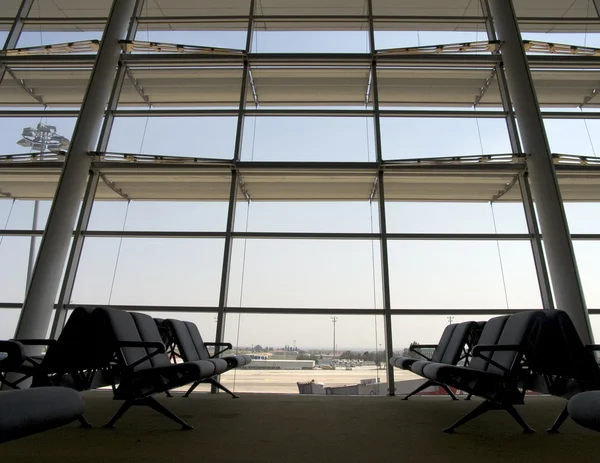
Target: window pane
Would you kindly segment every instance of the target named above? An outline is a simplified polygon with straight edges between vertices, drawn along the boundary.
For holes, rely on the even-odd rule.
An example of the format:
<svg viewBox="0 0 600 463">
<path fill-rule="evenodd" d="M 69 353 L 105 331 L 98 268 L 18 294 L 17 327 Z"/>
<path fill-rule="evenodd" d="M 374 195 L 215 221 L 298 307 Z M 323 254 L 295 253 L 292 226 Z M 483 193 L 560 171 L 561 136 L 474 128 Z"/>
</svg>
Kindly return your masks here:
<svg viewBox="0 0 600 463">
<path fill-rule="evenodd" d="M 530 243 L 526 241 L 439 241 L 435 240 L 411 241 L 402 241 L 389 242 L 390 282 L 392 309 L 523 309 L 541 308 L 541 303 Z"/>
<path fill-rule="evenodd" d="M 352 25 L 357 29 L 363 28 L 363 31 L 333 30 L 316 30 L 304 31 L 300 30 L 284 31 L 272 30 L 269 23 L 258 23 L 258 29 L 254 33 L 252 51 L 258 53 L 366 53 L 370 51 L 367 29 L 367 23 Z"/>
<path fill-rule="evenodd" d="M 335 161 L 358 162 L 374 161 L 376 157 L 374 145 L 373 128 L 372 118 L 347 117 L 247 117 L 244 126 L 244 135 L 242 149 L 242 160 L 249 161 Z"/>
<path fill-rule="evenodd" d="M 212 202 L 141 201 L 132 201 L 128 204 L 123 201 L 95 201 L 93 207 L 88 230 L 161 231 L 225 231 L 228 203 L 220 201 Z"/>
<path fill-rule="evenodd" d="M 443 16 L 482 16 L 481 7 L 478 2 L 468 2 L 456 0 L 448 0 L 441 4 L 420 0 L 407 0 L 400 2 L 391 2 L 388 0 L 373 0 L 372 2 L 374 15 L 409 16 L 426 16 L 430 15 Z"/>
<path fill-rule="evenodd" d="M 590 202 L 581 203 L 571 202 L 565 202 L 564 206 L 568 221 L 570 233 L 575 234 L 596 234 L 600 233 L 600 203 Z"/>
<path fill-rule="evenodd" d="M 24 154 L 54 151 L 58 150 L 63 151 L 67 150 L 74 129 L 76 118 L 0 118 L 0 154 Z M 4 81 L 0 87 L 0 101 L 2 92 L 25 92 L 20 89 L 13 89 L 5 87 Z M 32 104 L 36 101 L 31 99 Z"/>
<path fill-rule="evenodd" d="M 597 132 L 600 127 L 599 121 L 593 120 L 544 119 L 544 123 L 551 151 L 554 153 L 565 154 L 573 154 L 587 156 L 596 156 L 595 147 L 600 148 L 600 137 Z"/>
<path fill-rule="evenodd" d="M 181 306 L 217 306 L 220 284 L 220 279 L 223 256 L 223 240 L 213 239 L 182 239 L 164 238 L 146 239 L 124 238 L 121 245 L 119 238 L 86 238 L 73 293 L 72 303 L 91 304 L 107 304 Z"/>
<path fill-rule="evenodd" d="M 467 119 L 437 118 L 406 118 L 384 117 L 381 121 L 382 147 L 384 159 L 406 159 L 485 154 L 500 154 L 512 152 L 505 121 L 501 119 Z"/>
<path fill-rule="evenodd" d="M 446 202 L 395 202 L 387 201 L 386 206 L 387 231 L 391 233 L 481 233 L 486 234 L 501 233 L 528 233 L 522 203 Z"/>
<path fill-rule="evenodd" d="M 578 270 L 587 306 L 590 308 L 600 308 L 600 290 L 598 270 L 598 264 L 600 257 L 600 241 L 586 241 L 574 240 L 573 243 Z"/>
<path fill-rule="evenodd" d="M 150 24 L 140 26 L 134 40 L 141 41 L 167 43 L 208 47 L 224 48 L 241 50 L 245 49 L 247 32 L 247 21 L 243 21 L 236 25 L 241 30 L 219 30 L 219 23 L 200 23 L 194 26 L 201 30 L 185 30 L 186 25 L 180 25 L 178 30 L 153 30 L 165 24 Z"/>
<path fill-rule="evenodd" d="M 378 242 L 350 240 L 338 241 L 331 240 L 267 239 L 234 239 L 229 287 L 228 307 L 312 308 L 381 308 L 380 252 Z"/>
<path fill-rule="evenodd" d="M 446 44 L 463 43 L 475 42 L 488 40 L 487 33 L 483 24 L 475 25 L 471 26 L 477 30 L 469 31 L 439 31 L 417 30 L 376 30 L 379 28 L 388 28 L 391 23 L 375 23 L 375 46 L 377 50 L 396 48 L 417 47 Z"/>
<path fill-rule="evenodd" d="M 335 329 L 335 370 L 331 369 L 333 354 L 333 322 L 329 315 L 250 315 L 228 314 L 225 332 L 225 341 L 233 343 L 235 352 L 263 357 L 268 360 L 254 360 L 249 366 L 232 370 L 221 377 L 223 384 L 238 392 L 299 393 L 298 382 L 309 382 L 313 380 L 327 387 L 334 387 L 333 393 L 341 394 L 343 386 L 354 385 L 351 390 L 345 389 L 344 393 L 367 395 L 386 395 L 387 387 L 384 366 L 383 316 L 371 316 L 340 315 L 336 318 Z M 381 383 L 362 387 L 358 385 L 366 378 L 379 379 Z M 379 359 L 381 369 L 377 368 L 375 359 Z"/>
<path fill-rule="evenodd" d="M 124 118 L 116 117 L 112 131 L 108 148 L 109 152 L 191 157 L 202 158 L 233 159 L 237 117 L 174 117 Z"/>
<path fill-rule="evenodd" d="M 362 202 L 302 201 L 254 201 L 249 204 L 245 202 L 237 202 L 236 211 L 235 231 L 262 232 L 312 232 L 335 233 L 377 233 L 379 228 L 377 203 L 371 204 L 366 201 Z"/>
<path fill-rule="evenodd" d="M 0 340 L 5 340 L 10 339 L 14 337 L 20 315 L 21 309 L 10 309 L 0 308 Z"/>
<path fill-rule="evenodd" d="M 48 31 L 46 26 L 28 26 L 21 34 L 17 43 L 17 48 L 25 48 L 75 42 L 82 41 L 100 40 L 102 37 L 102 30 L 73 32 L 69 31 Z M 94 49 L 91 48 L 84 53 L 94 53 Z"/>
<path fill-rule="evenodd" d="M 24 298 L 27 280 L 27 273 L 31 240 L 29 237 L 0 236 L 0 261 L 11 264 L 0 266 L 0 293 L 2 302 L 23 302 Z"/>
</svg>

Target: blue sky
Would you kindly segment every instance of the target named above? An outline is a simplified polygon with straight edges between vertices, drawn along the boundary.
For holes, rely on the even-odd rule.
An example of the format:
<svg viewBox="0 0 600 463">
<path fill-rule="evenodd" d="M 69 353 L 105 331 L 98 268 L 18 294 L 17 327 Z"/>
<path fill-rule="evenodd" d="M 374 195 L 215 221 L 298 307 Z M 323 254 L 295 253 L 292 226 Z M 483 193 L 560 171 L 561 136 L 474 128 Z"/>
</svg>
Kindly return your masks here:
<svg viewBox="0 0 600 463">
<path fill-rule="evenodd" d="M 370 241 L 272 240 L 234 240 L 229 305 L 252 307 L 382 308 L 379 243 Z M 529 242 L 419 241 L 391 241 L 389 247 L 392 308 L 429 308 L 537 308 L 541 307 Z M 87 238 L 72 303 L 201 306 L 215 306 L 218 302 L 223 239 L 143 239 Z M 318 161 L 366 161 L 374 159 L 373 125 L 368 118 L 250 118 L 246 120 L 242 156 L 243 160 Z M 382 120 L 383 156 L 388 159 L 505 153 L 511 151 L 504 122 L 498 119 L 433 119 L 387 118 Z M 236 118 L 150 118 L 146 130 L 146 118 L 118 118 L 114 127 L 108 151 L 228 159 L 233 153 Z M 391 203 L 387 205 L 388 231 L 400 233 L 527 233 L 521 204 L 491 204 L 425 203 Z M 248 231 L 377 232 L 377 209 L 366 202 L 293 203 L 261 202 L 238 206 L 235 230 L 244 230 L 248 213 Z M 116 202 L 95 204 L 90 230 L 225 231 L 227 203 L 170 203 Z M 269 345 L 330 346 L 331 322 L 327 315 L 242 315 L 240 320 L 239 343 Z M 366 33 L 295 33 L 257 32 L 253 50 L 261 52 L 310 51 L 360 52 L 366 50 Z M 553 152 L 593 156 L 600 147 L 598 120 L 549 120 L 545 122 Z M 0 243 L 0 260 L 12 263 L 0 269 L 3 302 L 22 302 L 30 238 L 4 237 Z M 336 330 L 340 349 L 373 346 L 384 341 L 382 316 L 341 316 Z M 484 32 L 376 32 L 376 48 L 386 48 L 485 40 Z M 394 316 L 394 347 L 402 348 L 412 341 L 435 342 L 447 320 L 440 316 Z M 137 39 L 225 47 L 244 48 L 245 33 L 139 31 Z M 575 242 L 575 249 L 589 307 L 600 307 L 600 291 L 596 283 L 600 246 L 598 242 Z M 599 233 L 599 204 L 567 204 L 567 212 L 572 233 Z M 0 225 L 10 229 L 30 229 L 33 203 L 18 201 L 0 200 Z M 5 118 L 0 125 L 0 155 L 28 151 L 16 144 L 23 127 L 37 125 L 38 118 Z M 27 32 L 18 43 L 20 47 L 101 37 L 99 33 L 89 32 L 76 34 Z M 586 45 L 600 45 L 597 34 L 539 34 L 525 38 Z M 213 314 L 173 314 L 199 323 L 210 340 L 215 326 Z M 69 138 L 76 120 L 68 118 L 49 118 L 43 122 L 56 126 L 61 134 Z M 2 311 L 1 337 L 9 337 L 16 323 L 17 311 Z M 226 340 L 236 341 L 238 316 L 230 314 L 226 328 Z M 49 203 L 41 203 L 40 222 L 48 215 Z"/>
</svg>

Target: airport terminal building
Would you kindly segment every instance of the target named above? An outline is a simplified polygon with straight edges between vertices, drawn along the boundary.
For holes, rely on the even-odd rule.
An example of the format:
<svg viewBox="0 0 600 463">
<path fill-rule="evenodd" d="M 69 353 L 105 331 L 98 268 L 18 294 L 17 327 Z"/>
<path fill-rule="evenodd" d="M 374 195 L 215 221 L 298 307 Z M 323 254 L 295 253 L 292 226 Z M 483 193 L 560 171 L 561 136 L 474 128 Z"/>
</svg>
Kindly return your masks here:
<svg viewBox="0 0 600 463">
<path fill-rule="evenodd" d="M 228 342 L 247 352 L 251 346 L 292 344 L 332 352 L 350 350 L 385 352 L 388 359 L 414 342 L 434 343 L 448 321 L 483 320 L 528 309 L 561 309 L 567 312 L 584 342 L 591 342 L 600 316 L 597 263 L 600 258 L 600 185 L 599 138 L 600 3 L 586 0 L 443 0 L 324 0 L 320 1 L 224 0 L 204 3 L 187 0 L 98 0 L 94 1 L 4 0 L 0 5 L 0 199 L 2 279 L 2 338 L 57 337 L 74 307 L 108 306 L 167 318 L 194 319 L 207 339 Z M 394 368 L 380 372 L 385 383 L 394 383 Z"/>
</svg>

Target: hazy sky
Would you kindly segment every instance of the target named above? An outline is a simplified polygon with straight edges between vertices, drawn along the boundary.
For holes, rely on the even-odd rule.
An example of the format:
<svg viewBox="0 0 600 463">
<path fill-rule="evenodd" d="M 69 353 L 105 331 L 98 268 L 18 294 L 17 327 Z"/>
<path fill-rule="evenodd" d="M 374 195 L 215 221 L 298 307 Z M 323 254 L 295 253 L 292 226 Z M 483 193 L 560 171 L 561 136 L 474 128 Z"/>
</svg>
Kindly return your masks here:
<svg viewBox="0 0 600 463">
<path fill-rule="evenodd" d="M 230 307 L 382 308 L 380 243 L 366 240 L 236 240 L 233 246 L 229 299 Z M 525 241 L 413 241 L 390 241 L 389 246 L 392 309 L 496 309 L 539 308 L 541 304 L 529 242 Z M 223 239 L 150 239 L 87 238 L 71 302 L 86 304 L 170 305 L 212 307 L 218 305 Z M 372 120 L 367 118 L 248 118 L 245 125 L 242 155 L 243 160 L 316 161 L 369 161 L 375 158 Z M 383 157 L 389 159 L 506 153 L 511 149 L 503 119 L 458 119 L 386 118 L 382 120 Z M 233 155 L 236 118 L 223 117 L 185 118 L 117 118 L 108 151 L 230 159 Z M 388 203 L 386 209 L 389 232 L 401 233 L 527 233 L 521 204 L 457 203 Z M 366 202 L 310 203 L 256 202 L 237 206 L 236 231 L 248 231 L 378 232 L 378 208 Z M 95 204 L 89 229 L 93 230 L 225 231 L 227 210 L 226 202 L 198 203 L 108 202 Z M 300 347 L 331 347 L 333 327 L 329 315 L 233 315 L 228 315 L 225 340 L 242 345 L 259 344 L 281 346 L 295 343 Z M 257 32 L 253 50 L 261 52 L 365 52 L 368 38 L 365 32 L 329 33 Z M 553 152 L 593 156 L 600 145 L 598 120 L 550 120 L 545 122 Z M 0 242 L 0 260 L 11 264 L 0 267 L 0 285 L 3 302 L 23 302 L 30 238 L 3 237 Z M 337 322 L 337 348 L 374 348 L 383 342 L 383 317 L 342 315 Z M 448 320 L 442 316 L 394 316 L 393 320 L 394 346 L 398 350 L 415 340 L 435 343 Z M 486 40 L 482 32 L 377 32 L 376 47 L 381 48 Z M 245 33 L 139 31 L 137 39 L 236 48 L 245 47 Z M 597 266 L 600 256 L 600 242 L 587 241 L 574 243 L 588 306 L 600 307 Z M 600 233 L 599 204 L 566 204 L 572 233 Z M 0 227 L 23 229 L 31 228 L 33 202 L 0 200 Z M 17 144 L 23 127 L 37 125 L 39 118 L 5 118 L 0 125 L 0 154 L 28 152 Z M 100 33 L 51 33 L 25 32 L 19 42 L 20 47 L 77 40 L 100 38 Z M 598 34 L 528 34 L 526 38 L 600 47 Z M 197 321 L 207 340 L 214 338 L 215 315 L 182 313 L 169 316 Z M 0 338 L 12 336 L 19 313 L 15 309 L 1 312 Z M 44 121 L 69 139 L 76 120 L 71 118 L 51 118 Z M 51 204 L 42 201 L 38 228 L 42 228 Z M 488 318 L 459 316 L 454 321 Z"/>
</svg>

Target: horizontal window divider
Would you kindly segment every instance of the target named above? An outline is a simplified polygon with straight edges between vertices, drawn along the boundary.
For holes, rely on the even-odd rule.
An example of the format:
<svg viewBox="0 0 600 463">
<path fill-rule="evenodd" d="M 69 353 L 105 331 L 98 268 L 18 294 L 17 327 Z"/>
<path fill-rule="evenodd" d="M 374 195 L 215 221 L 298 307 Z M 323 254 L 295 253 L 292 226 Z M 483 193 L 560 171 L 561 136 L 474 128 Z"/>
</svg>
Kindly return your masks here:
<svg viewBox="0 0 600 463">
<path fill-rule="evenodd" d="M 66 25 L 97 25 L 101 26 L 99 30 L 103 30 L 108 18 L 106 17 L 23 17 L 22 20 L 25 25 L 51 25 L 55 24 Z"/>
<path fill-rule="evenodd" d="M 138 24 L 167 23 L 183 23 L 187 24 L 197 22 L 201 23 L 208 22 L 249 22 L 249 15 L 233 15 L 229 16 L 225 15 L 214 16 L 194 15 L 188 16 L 141 16 L 137 17 Z M 243 29 L 247 31 L 247 28 Z"/>
<path fill-rule="evenodd" d="M 371 109 L 322 109 L 246 109 L 244 112 L 245 116 L 258 117 L 288 116 L 303 117 L 367 117 L 375 115 L 375 111 Z"/>
<path fill-rule="evenodd" d="M 388 233 L 386 237 L 390 240 L 475 240 L 480 240 L 485 241 L 489 240 L 494 241 L 521 240 L 531 240 L 534 236 L 531 234 L 502 234 L 452 233 Z"/>
<path fill-rule="evenodd" d="M 29 117 L 33 118 L 42 117 L 46 118 L 63 117 L 72 117 L 74 118 L 79 116 L 80 110 L 45 110 L 41 109 L 21 110 L 14 110 L 0 109 L 0 117 L 9 117 L 18 118 L 22 117 L 24 118 Z"/>
<path fill-rule="evenodd" d="M 442 315 L 446 316 L 451 315 L 501 315 L 510 314 L 532 310 L 542 310 L 542 308 L 524 309 L 509 309 L 503 308 L 505 309 L 392 309 L 388 312 L 392 315 Z"/>
<path fill-rule="evenodd" d="M 382 117 L 388 117 L 425 118 L 429 117 L 444 118 L 475 118 L 479 119 L 484 118 L 503 118 L 509 115 L 507 111 L 472 111 L 450 110 L 392 110 L 380 109 L 378 114 Z"/>
<path fill-rule="evenodd" d="M 592 240 L 590 241 L 600 240 L 600 234 L 571 234 L 571 239 L 576 240 Z"/>
<path fill-rule="evenodd" d="M 81 232 L 84 237 L 95 237 L 140 238 L 226 238 L 226 232 L 217 232 L 185 231 L 111 231 L 90 230 Z"/>
<path fill-rule="evenodd" d="M 25 236 L 23 237 L 32 236 L 42 236 L 45 230 L 10 230 L 2 229 L 4 230 L 0 230 L 0 236 Z"/>
<path fill-rule="evenodd" d="M 300 315 L 304 314 L 325 315 L 384 315 L 384 309 L 362 309 L 342 308 L 338 309 L 328 308 L 275 308 L 253 307 L 226 307 L 224 311 L 228 314 L 293 314 Z"/>
<path fill-rule="evenodd" d="M 565 112 L 557 111 L 541 111 L 542 118 L 547 119 L 600 119 L 600 111 L 598 112 L 584 111 L 586 112 L 577 112 L 563 111 Z"/>
<path fill-rule="evenodd" d="M 232 232 L 232 238 L 261 239 L 321 239 L 325 240 L 329 239 L 346 240 L 376 240 L 381 238 L 381 234 L 377 233 L 330 233 L 308 232 Z"/>
<path fill-rule="evenodd" d="M 21 309 L 23 305 L 23 303 L 6 302 L 4 303 L 0 303 L 0 310 L 7 309 Z"/>
<path fill-rule="evenodd" d="M 239 114 L 239 109 L 231 108 L 233 109 L 159 109 L 118 109 L 112 112 L 115 117 L 195 117 L 205 117 L 209 116 L 216 117 L 237 117 Z"/>
<path fill-rule="evenodd" d="M 175 312 L 198 313 L 215 313 L 219 311 L 218 307 L 187 306 L 158 306 L 136 305 L 122 305 L 100 304 L 75 304 L 71 303 L 64 306 L 70 310 L 80 307 L 90 308 L 105 307 L 128 311 L 159 312 Z"/>
<path fill-rule="evenodd" d="M 23 66 L 42 67 L 50 69 L 69 67 L 82 68 L 91 70 L 95 62 L 96 58 L 95 54 L 66 54 L 62 55 L 20 55 L 0 56 L 0 63 L 9 66 Z"/>
<path fill-rule="evenodd" d="M 333 169 L 340 170 L 372 170 L 375 175 L 380 165 L 376 162 L 342 162 L 326 161 L 322 162 L 282 161 L 239 161 L 234 165 L 239 169 L 273 169 L 306 169 L 318 171 L 325 171 Z"/>
</svg>

